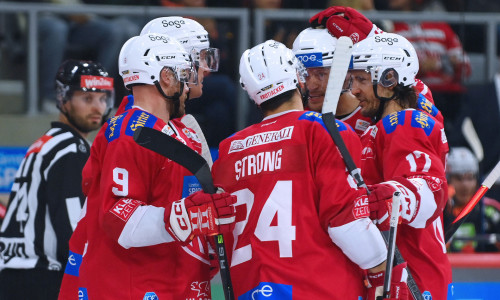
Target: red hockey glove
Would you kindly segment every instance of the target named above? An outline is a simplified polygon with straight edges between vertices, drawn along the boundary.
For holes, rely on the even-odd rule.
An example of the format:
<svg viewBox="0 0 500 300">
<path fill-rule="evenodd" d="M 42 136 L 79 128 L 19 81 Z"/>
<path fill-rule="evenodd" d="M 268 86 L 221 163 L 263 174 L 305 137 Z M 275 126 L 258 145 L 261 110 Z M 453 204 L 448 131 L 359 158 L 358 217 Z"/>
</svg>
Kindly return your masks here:
<svg viewBox="0 0 500 300">
<path fill-rule="evenodd" d="M 398 223 L 408 224 L 413 220 L 418 210 L 419 196 L 417 189 L 408 179 L 401 177 L 397 177 L 392 180 L 369 186 L 370 194 L 368 197 L 370 212 L 370 219 L 374 220 L 379 230 L 384 231 L 389 230 L 390 224 L 390 215 L 392 211 L 392 197 L 394 192 L 397 191 L 401 193 L 402 199 L 400 206 L 400 214 Z"/>
<path fill-rule="evenodd" d="M 407 284 L 407 273 L 406 269 L 407 263 L 405 262 L 398 265 L 393 268 L 392 273 L 390 292 L 390 299 L 409 300 L 410 296 L 409 290 Z M 383 287 L 384 283 L 385 271 L 382 271 L 377 273 L 368 273 L 366 283 L 368 290 L 367 300 L 376 300 L 378 296 L 383 296 Z"/>
<path fill-rule="evenodd" d="M 390 226 L 390 215 L 392 211 L 392 199 L 394 192 L 399 190 L 389 184 L 382 183 L 369 186 L 370 195 L 368 195 L 368 199 L 370 211 L 370 219 L 374 220 L 378 227 L 380 231 L 385 231 L 389 230 Z M 398 221 L 398 223 L 401 223 L 401 215 Z"/>
<path fill-rule="evenodd" d="M 209 249 L 208 253 L 210 263 L 210 267 L 209 271 L 210 279 L 213 279 L 218 272 L 219 272 L 220 266 L 217 254 L 216 253 L 216 245 L 213 237 L 208 237 L 207 238 L 209 245 Z"/>
<path fill-rule="evenodd" d="M 225 192 L 213 194 L 209 194 L 199 191 L 183 199 L 177 201 L 173 203 L 170 212 L 165 211 L 165 223 L 167 231 L 174 237 L 185 244 L 190 243 L 194 236 L 201 235 L 206 235 L 211 236 L 221 233 L 230 232 L 234 229 L 236 196 L 230 194 Z"/>
<path fill-rule="evenodd" d="M 346 36 L 350 37 L 354 44 L 364 39 L 369 35 L 373 28 L 373 23 L 363 15 L 353 8 L 340 6 L 332 6 L 313 16 L 309 21 L 312 27 L 316 27 L 321 25 L 327 28 L 332 35 L 338 38 L 342 36 Z"/>
</svg>

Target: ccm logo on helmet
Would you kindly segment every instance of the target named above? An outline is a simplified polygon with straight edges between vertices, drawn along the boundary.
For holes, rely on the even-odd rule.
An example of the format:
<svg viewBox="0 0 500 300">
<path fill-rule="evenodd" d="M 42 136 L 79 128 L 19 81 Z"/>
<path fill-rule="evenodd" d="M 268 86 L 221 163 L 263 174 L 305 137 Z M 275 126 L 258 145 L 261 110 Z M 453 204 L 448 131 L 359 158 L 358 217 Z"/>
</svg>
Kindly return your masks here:
<svg viewBox="0 0 500 300">
<path fill-rule="evenodd" d="M 400 56 L 384 56 L 383 59 L 385 61 L 402 61 L 403 58 Z"/>
<path fill-rule="evenodd" d="M 177 28 L 179 28 L 183 25 L 185 25 L 185 21 L 184 20 L 180 20 L 170 21 L 163 20 L 162 23 L 163 27 L 174 26 Z"/>
<path fill-rule="evenodd" d="M 398 42 L 398 39 L 396 38 L 382 38 L 379 36 L 375 36 L 375 42 L 385 42 L 389 45 L 393 45 L 393 44 Z"/>
</svg>

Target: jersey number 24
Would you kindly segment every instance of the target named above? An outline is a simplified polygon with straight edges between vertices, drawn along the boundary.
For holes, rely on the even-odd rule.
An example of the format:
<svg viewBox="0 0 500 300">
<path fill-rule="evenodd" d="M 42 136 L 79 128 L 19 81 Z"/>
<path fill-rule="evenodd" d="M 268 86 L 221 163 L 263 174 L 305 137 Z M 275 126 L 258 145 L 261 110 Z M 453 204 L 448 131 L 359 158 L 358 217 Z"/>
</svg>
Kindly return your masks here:
<svg viewBox="0 0 500 300">
<path fill-rule="evenodd" d="M 277 181 L 270 195 L 267 198 L 260 212 L 252 212 L 255 199 L 254 195 L 248 188 L 237 191 L 233 193 L 237 198 L 236 208 L 241 205 L 246 205 L 246 214 L 245 219 L 236 223 L 233 233 L 234 237 L 233 251 L 231 267 L 251 260 L 252 256 L 252 248 L 250 243 L 241 246 L 236 248 L 239 236 L 244 232 L 248 222 L 250 214 L 255 213 L 259 213 L 258 219 L 253 234 L 262 242 L 277 242 L 279 246 L 279 257 L 292 257 L 292 242 L 296 237 L 296 228 L 292 224 L 292 181 Z M 272 222 L 277 214 L 277 225 L 271 225 Z M 245 233 L 246 236 L 252 233 Z"/>
</svg>

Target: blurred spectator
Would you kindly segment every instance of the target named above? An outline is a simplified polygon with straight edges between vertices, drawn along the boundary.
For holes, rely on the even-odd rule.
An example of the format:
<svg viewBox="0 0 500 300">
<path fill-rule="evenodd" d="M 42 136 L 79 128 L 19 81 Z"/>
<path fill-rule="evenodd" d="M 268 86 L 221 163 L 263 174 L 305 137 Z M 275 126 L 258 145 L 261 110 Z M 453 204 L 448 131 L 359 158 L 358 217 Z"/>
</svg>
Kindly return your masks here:
<svg viewBox="0 0 500 300">
<path fill-rule="evenodd" d="M 55 74 L 60 63 L 66 58 L 85 59 L 94 58 L 102 63 L 112 77 L 118 77 L 117 64 L 117 58 L 122 45 L 132 33 L 129 26 L 124 26 L 123 19 L 108 19 L 88 14 L 57 15 L 52 13 L 45 13 L 38 18 L 40 54 L 39 60 L 40 70 L 40 97 L 42 101 L 42 110 L 46 112 L 57 113 L 53 99 L 55 99 L 53 80 L 49 74 Z M 43 0 L 39 2 L 67 5 L 85 4 L 80 0 Z"/>
<path fill-rule="evenodd" d="M 425 22 L 397 22 L 394 23 L 394 32 L 406 37 L 414 46 L 417 52 L 419 58 L 420 68 L 417 77 L 427 84 L 432 91 L 436 106 L 441 110 L 445 120 L 445 128 L 448 134 L 452 129 L 463 101 L 463 94 L 465 90 L 463 84 L 465 77 L 469 76 L 471 71 L 469 59 L 463 50 L 460 40 L 449 24 L 442 22 Z M 428 3 L 412 0 L 388 0 L 389 9 L 399 11 L 418 11 L 423 9 L 422 5 Z"/>
<path fill-rule="evenodd" d="M 495 241 L 488 241 L 492 234 L 500 234 L 500 203 L 492 198 L 484 197 L 474 208 L 466 218 L 465 222 L 460 226 L 454 235 L 449 247 L 450 252 L 497 252 L 500 248 L 500 243 Z M 450 190 L 449 197 L 449 201 L 444 211 L 444 228 L 446 232 L 451 223 L 467 204 L 475 193 L 479 187 L 478 175 L 479 173 L 478 162 L 476 158 L 468 148 L 462 147 L 452 147 L 448 156 L 447 169 L 447 178 Z"/>
</svg>

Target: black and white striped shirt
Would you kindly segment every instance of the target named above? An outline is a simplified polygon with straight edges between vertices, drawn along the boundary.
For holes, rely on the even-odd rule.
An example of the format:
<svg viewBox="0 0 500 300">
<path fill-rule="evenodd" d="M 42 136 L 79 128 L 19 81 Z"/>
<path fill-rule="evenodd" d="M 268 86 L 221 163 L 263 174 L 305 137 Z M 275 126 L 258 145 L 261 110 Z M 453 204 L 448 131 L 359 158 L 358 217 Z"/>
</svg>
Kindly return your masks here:
<svg viewBox="0 0 500 300">
<path fill-rule="evenodd" d="M 16 269 L 27 269 L 38 268 L 57 271 L 63 271 L 68 255 L 68 241 L 76 225 L 85 198 L 82 192 L 81 184 L 82 180 L 82 170 L 90 154 L 90 147 L 87 141 L 69 126 L 59 122 L 53 122 L 51 129 L 31 145 L 17 172 L 10 196 L 6 215 L 0 230 L 0 270 L 5 268 Z"/>
</svg>

